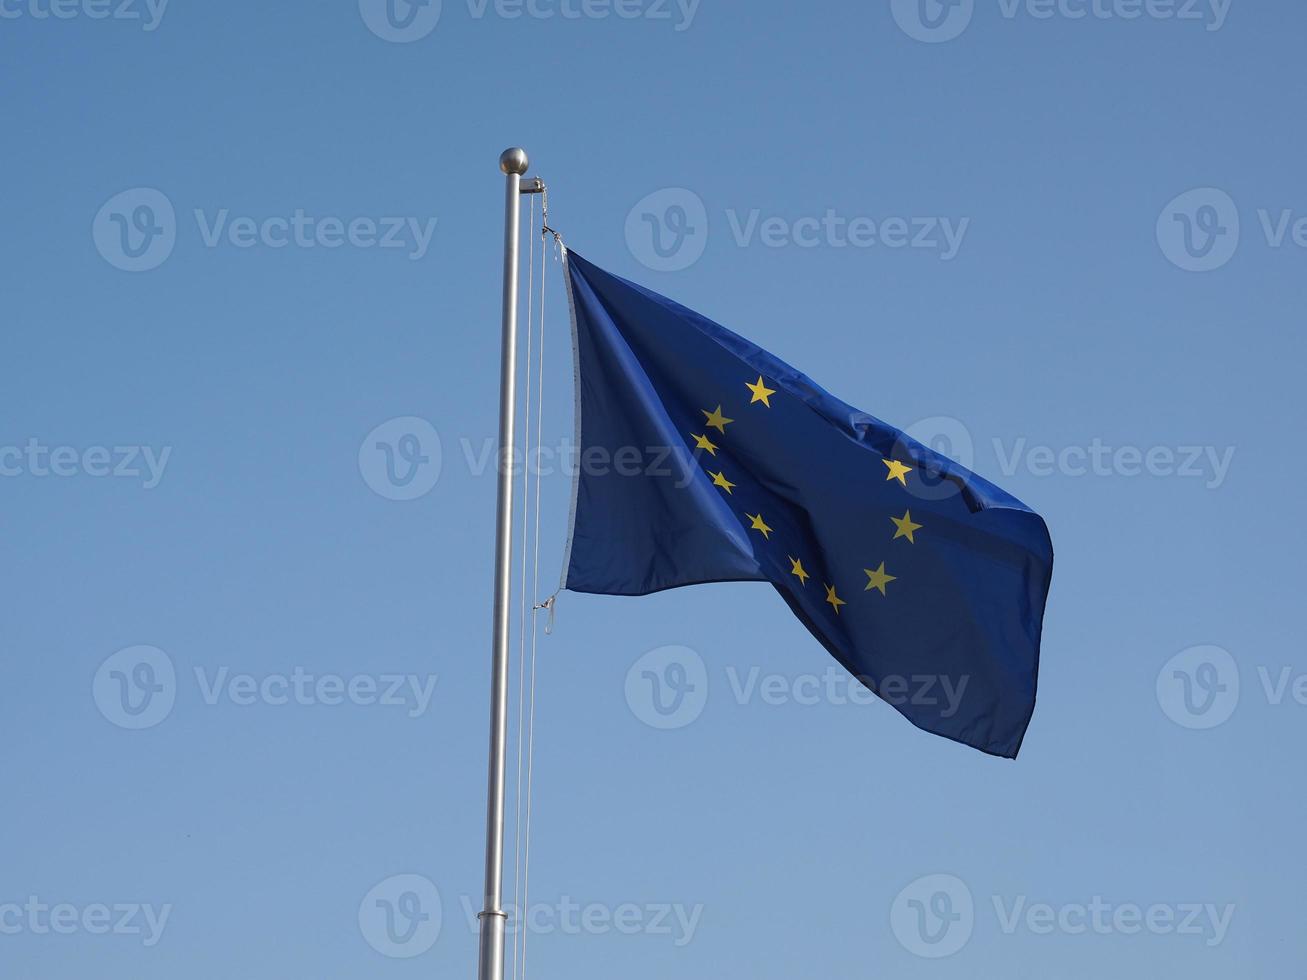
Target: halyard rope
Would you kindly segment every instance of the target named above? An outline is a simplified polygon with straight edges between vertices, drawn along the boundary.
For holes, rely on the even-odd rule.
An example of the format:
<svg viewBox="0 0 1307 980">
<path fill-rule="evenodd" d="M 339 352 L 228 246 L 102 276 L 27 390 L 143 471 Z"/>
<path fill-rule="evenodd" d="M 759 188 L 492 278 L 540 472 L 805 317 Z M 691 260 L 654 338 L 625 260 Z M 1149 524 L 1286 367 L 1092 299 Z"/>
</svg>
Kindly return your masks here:
<svg viewBox="0 0 1307 980">
<path fill-rule="evenodd" d="M 528 931 L 529 881 L 533 795 L 535 699 L 537 672 L 538 612 L 547 611 L 546 635 L 552 632 L 556 593 L 530 606 L 528 623 L 527 595 L 539 595 L 539 573 L 542 484 L 542 466 L 534 464 L 534 488 L 532 484 L 532 448 L 541 446 L 543 429 L 545 316 L 548 250 L 545 237 L 552 234 L 559 243 L 562 239 L 548 225 L 548 197 L 543 191 L 539 291 L 535 292 L 535 208 L 532 194 L 529 239 L 527 298 L 527 327 L 524 436 L 522 488 L 522 529 L 520 586 L 519 664 L 515 822 L 515 848 L 512 980 L 525 980 Z M 528 550 L 531 563 L 530 589 L 527 578 Z M 535 306 L 538 299 L 540 317 L 535 318 Z M 516 465 L 516 460 L 506 460 L 505 465 Z M 531 637 L 527 656 L 527 631 Z"/>
<path fill-rule="evenodd" d="M 520 893 L 522 878 L 522 790 L 525 689 L 525 641 L 528 526 L 528 475 L 524 467 L 522 482 L 522 522 L 519 629 L 519 671 L 516 746 L 516 777 L 514 843 L 514 888 L 513 911 L 515 928 L 513 954 L 513 979 L 518 978 L 519 962 L 517 936 L 521 929 L 521 914 Z M 535 242 L 535 198 L 532 194 L 530 203 L 527 302 L 527 328 L 525 418 L 524 422 L 525 460 L 530 456 L 530 418 L 531 364 L 534 329 L 533 283 Z M 504 456 L 499 465 L 510 466 L 516 462 Z"/>
</svg>

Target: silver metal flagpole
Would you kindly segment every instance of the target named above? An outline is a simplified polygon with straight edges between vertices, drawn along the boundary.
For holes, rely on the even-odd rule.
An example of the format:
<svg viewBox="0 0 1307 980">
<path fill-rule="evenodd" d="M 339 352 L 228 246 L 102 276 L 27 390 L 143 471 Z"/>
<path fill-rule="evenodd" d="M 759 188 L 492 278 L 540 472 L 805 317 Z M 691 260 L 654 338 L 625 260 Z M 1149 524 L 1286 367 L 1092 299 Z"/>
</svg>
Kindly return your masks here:
<svg viewBox="0 0 1307 980">
<path fill-rule="evenodd" d="M 511 468 L 515 447 L 517 352 L 517 320 L 521 179 L 529 164 L 525 150 L 511 147 L 500 156 L 500 167 L 506 177 L 499 432 L 500 464 L 498 478 L 492 638 L 492 664 L 484 896 L 483 910 L 479 914 L 480 929 L 479 980 L 502 980 L 504 973 L 504 946 L 507 915 L 501 906 L 505 796 L 505 775 L 508 702 L 509 632 L 514 486 Z"/>
</svg>

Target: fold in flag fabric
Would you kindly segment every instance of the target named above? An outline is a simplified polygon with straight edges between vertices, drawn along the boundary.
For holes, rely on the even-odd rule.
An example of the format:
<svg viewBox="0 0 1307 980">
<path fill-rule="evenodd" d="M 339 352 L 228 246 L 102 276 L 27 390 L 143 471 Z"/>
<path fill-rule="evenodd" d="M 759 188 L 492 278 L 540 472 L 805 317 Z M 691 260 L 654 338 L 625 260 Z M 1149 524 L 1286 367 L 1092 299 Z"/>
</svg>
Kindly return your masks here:
<svg viewBox="0 0 1307 980">
<path fill-rule="evenodd" d="M 573 252 L 567 252 L 567 276 L 573 313 L 580 451 L 564 585 L 574 592 L 635 596 L 703 582 L 769 581 L 815 638 L 859 681 L 920 728 L 998 756 L 1016 758 L 1034 708 L 1042 623 L 1054 555 L 1045 522 L 1016 498 L 891 426 L 844 403 L 781 360 L 714 322 L 656 293 L 603 271 Z"/>
</svg>

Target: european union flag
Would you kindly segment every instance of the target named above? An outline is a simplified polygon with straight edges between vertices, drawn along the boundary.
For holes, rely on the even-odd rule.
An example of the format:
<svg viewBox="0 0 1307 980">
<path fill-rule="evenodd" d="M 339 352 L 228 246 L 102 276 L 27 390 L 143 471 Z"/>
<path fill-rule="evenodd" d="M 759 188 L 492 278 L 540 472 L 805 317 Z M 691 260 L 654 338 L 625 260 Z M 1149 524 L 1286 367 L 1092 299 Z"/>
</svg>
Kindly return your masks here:
<svg viewBox="0 0 1307 980">
<path fill-rule="evenodd" d="M 1034 708 L 1043 613 L 1052 571 L 1052 546 L 1044 521 L 1016 498 L 884 422 L 852 408 L 779 359 L 703 316 L 568 253 L 567 262 L 577 364 L 579 444 L 581 449 L 564 586 L 576 592 L 639 596 L 690 584 L 731 581 L 770 581 L 804 625 L 851 674 L 919 727 L 998 756 L 1016 758 Z"/>
</svg>

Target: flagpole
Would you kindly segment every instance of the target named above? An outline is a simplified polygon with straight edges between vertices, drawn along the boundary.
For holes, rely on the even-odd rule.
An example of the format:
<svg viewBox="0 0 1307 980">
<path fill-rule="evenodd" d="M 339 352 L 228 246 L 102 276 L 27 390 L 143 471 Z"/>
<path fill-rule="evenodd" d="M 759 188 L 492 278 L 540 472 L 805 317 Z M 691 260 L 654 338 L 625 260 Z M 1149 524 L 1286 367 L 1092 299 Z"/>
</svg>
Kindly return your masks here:
<svg viewBox="0 0 1307 980">
<path fill-rule="evenodd" d="M 517 306 L 518 296 L 521 178 L 529 166 L 525 150 L 511 147 L 500 156 L 500 168 L 506 179 L 499 426 L 499 450 L 492 639 L 492 664 L 484 894 L 480 922 L 479 980 L 503 980 L 506 915 L 502 907 L 502 883 L 508 695 L 509 627 L 514 491 L 511 467 L 515 448 L 517 352 Z"/>
</svg>

